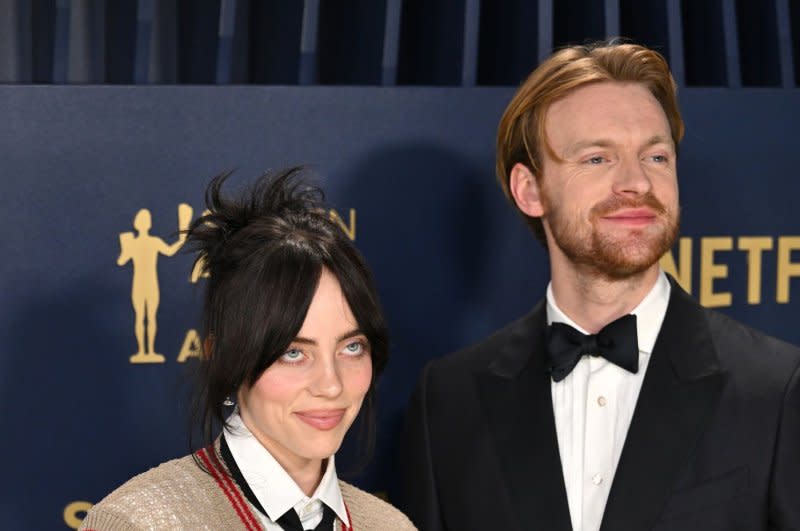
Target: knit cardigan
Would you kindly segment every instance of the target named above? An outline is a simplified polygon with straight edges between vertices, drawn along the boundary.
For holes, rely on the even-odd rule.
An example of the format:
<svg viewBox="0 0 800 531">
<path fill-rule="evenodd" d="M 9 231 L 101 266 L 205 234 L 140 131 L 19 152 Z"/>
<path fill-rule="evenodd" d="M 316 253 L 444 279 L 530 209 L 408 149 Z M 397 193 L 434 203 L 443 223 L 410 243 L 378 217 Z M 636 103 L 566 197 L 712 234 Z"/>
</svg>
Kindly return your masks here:
<svg viewBox="0 0 800 531">
<path fill-rule="evenodd" d="M 90 509 L 80 528 L 87 531 L 196 530 L 236 530 L 263 531 L 254 507 L 249 503 L 220 458 L 217 449 L 207 448 L 194 454 L 207 471 L 200 468 L 192 455 L 166 462 L 128 481 Z M 345 482 L 339 481 L 340 489 L 350 518 L 352 531 L 403 531 L 416 529 L 406 516 L 388 503 Z M 347 529 L 337 518 L 335 526 L 336 531 Z"/>
</svg>

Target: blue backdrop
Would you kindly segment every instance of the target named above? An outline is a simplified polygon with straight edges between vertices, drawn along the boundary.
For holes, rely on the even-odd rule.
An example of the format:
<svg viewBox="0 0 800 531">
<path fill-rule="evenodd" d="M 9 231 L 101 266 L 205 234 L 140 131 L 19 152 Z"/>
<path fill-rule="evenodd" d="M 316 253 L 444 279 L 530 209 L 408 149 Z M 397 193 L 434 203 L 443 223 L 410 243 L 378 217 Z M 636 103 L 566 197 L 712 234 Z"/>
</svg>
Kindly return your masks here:
<svg viewBox="0 0 800 531">
<path fill-rule="evenodd" d="M 379 385 L 379 437 L 375 459 L 354 481 L 366 489 L 393 495 L 396 443 L 407 400 L 422 363 L 474 341 L 530 309 L 543 294 L 549 274 L 545 255 L 503 198 L 494 180 L 494 131 L 512 88 L 177 87 L 0 86 L 0 146 L 3 180 L 0 202 L 0 402 L 2 409 L 2 447 L 11 475 L 0 487 L 0 518 L 4 529 L 65 529 L 76 524 L 85 509 L 130 477 L 162 461 L 188 453 L 186 401 L 202 282 L 190 282 L 191 256 L 159 256 L 156 269 L 160 288 L 156 350 L 167 358 L 160 364 L 131 364 L 129 358 L 136 351 L 130 263 L 118 267 L 121 233 L 134 232 L 133 218 L 141 208 L 151 211 L 152 234 L 168 244 L 175 241 L 180 203 L 202 212 L 202 192 L 211 175 L 235 167 L 234 187 L 268 169 L 306 162 L 316 169 L 334 211 L 375 272 L 391 331 L 392 359 Z M 797 319 L 800 296 L 799 149 L 800 95 L 796 89 L 689 89 L 680 94 L 688 130 L 679 156 L 683 244 L 672 252 L 676 273 L 701 301 L 778 337 L 800 344 Z"/>
</svg>

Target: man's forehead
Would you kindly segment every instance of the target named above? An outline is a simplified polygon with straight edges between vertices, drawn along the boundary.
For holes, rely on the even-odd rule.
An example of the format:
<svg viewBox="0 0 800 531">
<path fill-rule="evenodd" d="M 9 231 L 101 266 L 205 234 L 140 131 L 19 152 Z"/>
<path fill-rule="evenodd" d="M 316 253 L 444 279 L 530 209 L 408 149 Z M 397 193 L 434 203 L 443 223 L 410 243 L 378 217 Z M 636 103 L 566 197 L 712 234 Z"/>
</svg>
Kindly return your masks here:
<svg viewBox="0 0 800 531">
<path fill-rule="evenodd" d="M 570 144 L 591 142 L 597 145 L 616 143 L 619 134 L 638 134 L 641 141 L 649 142 L 655 137 L 662 137 L 672 143 L 669 125 L 666 115 L 660 104 L 644 85 L 636 83 L 601 82 L 579 87 L 551 104 L 546 111 L 544 122 L 546 137 L 563 145 L 566 141 Z"/>
<path fill-rule="evenodd" d="M 546 116 L 572 111 L 577 108 L 581 108 L 585 111 L 612 111 L 617 107 L 637 105 L 646 102 L 660 108 L 662 107 L 647 87 L 643 83 L 607 81 L 589 83 L 573 89 L 550 103 L 546 111 Z M 573 116 L 578 119 L 581 116 Z"/>
</svg>

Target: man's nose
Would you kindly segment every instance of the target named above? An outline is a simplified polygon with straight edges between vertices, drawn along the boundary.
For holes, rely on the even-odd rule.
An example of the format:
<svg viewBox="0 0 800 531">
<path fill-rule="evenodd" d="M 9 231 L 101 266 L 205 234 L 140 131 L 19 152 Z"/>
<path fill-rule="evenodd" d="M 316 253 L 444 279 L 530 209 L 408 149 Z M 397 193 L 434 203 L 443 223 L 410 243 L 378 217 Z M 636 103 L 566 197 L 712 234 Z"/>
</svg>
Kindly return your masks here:
<svg viewBox="0 0 800 531">
<path fill-rule="evenodd" d="M 629 156 L 621 159 L 615 177 L 613 189 L 616 194 L 625 195 L 642 195 L 650 191 L 652 184 L 643 161 L 637 156 Z"/>
</svg>

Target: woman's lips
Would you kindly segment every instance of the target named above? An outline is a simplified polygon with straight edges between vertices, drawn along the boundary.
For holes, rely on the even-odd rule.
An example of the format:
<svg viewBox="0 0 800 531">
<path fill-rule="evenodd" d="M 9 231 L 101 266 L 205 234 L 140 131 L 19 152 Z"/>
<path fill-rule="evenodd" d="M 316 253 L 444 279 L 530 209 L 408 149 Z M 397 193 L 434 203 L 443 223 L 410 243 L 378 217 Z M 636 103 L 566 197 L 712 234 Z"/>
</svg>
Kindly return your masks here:
<svg viewBox="0 0 800 531">
<path fill-rule="evenodd" d="M 336 427 L 343 419 L 346 409 L 341 409 L 319 410 L 310 410 L 295 412 L 294 414 L 303 422 L 318 430 L 327 431 Z"/>
</svg>

